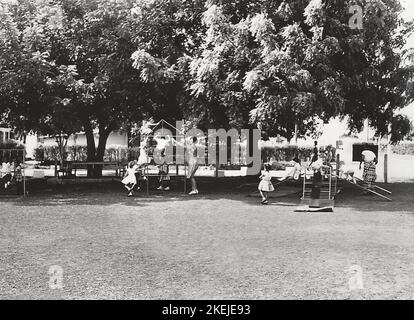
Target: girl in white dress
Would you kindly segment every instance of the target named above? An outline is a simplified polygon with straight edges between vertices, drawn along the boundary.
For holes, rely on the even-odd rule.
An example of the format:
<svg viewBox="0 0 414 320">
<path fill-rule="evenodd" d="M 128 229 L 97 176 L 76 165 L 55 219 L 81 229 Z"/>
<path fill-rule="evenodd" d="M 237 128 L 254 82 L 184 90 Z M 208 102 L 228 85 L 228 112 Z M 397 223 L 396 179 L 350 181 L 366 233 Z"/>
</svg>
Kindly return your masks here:
<svg viewBox="0 0 414 320">
<path fill-rule="evenodd" d="M 122 182 L 125 186 L 125 187 L 128 191 L 128 197 L 132 196 L 133 194 L 133 190 L 136 184 L 137 184 L 136 175 L 135 176 L 136 170 L 135 163 L 136 162 L 133 161 L 129 162 L 128 167 L 126 171 L 126 173 Z"/>
<path fill-rule="evenodd" d="M 139 155 L 138 162 L 137 161 L 138 166 L 142 166 L 147 164 L 151 161 L 149 161 L 149 157 L 147 153 L 147 142 L 145 139 L 143 142 L 142 140 L 140 147 L 140 151 Z"/>
<path fill-rule="evenodd" d="M 260 178 L 261 180 L 260 185 L 259 183 L 258 190 L 259 190 L 262 197 L 262 202 L 260 202 L 264 205 L 268 205 L 268 194 L 269 192 L 273 192 L 275 190 L 273 185 L 271 181 L 272 177 L 270 173 L 271 168 L 271 164 L 265 164 L 264 169 L 265 169 L 263 173 Z"/>
<path fill-rule="evenodd" d="M 189 195 L 196 195 L 199 193 L 196 182 L 195 177 L 194 177 L 196 172 L 198 168 L 198 164 L 197 145 L 196 145 L 198 140 L 196 136 L 192 138 L 192 143 L 188 146 L 187 147 L 188 166 L 187 177 L 191 181 L 192 189 Z"/>
</svg>

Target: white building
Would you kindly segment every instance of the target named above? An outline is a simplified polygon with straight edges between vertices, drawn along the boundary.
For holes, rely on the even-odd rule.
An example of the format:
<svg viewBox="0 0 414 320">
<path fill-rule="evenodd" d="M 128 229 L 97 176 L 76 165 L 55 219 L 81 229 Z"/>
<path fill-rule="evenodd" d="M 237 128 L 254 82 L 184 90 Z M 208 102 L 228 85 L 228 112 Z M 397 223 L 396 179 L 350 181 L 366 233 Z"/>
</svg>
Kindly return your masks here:
<svg viewBox="0 0 414 320">
<path fill-rule="evenodd" d="M 10 141 L 11 140 L 13 136 L 10 128 L 0 127 L 0 143 L 6 143 Z"/>
</svg>

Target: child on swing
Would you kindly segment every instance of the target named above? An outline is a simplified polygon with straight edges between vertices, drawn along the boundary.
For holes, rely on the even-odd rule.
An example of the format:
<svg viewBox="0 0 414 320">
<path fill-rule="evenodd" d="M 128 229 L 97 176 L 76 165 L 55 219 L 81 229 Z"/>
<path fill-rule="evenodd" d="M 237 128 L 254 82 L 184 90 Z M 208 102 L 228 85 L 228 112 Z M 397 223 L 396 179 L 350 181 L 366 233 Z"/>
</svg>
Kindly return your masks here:
<svg viewBox="0 0 414 320">
<path fill-rule="evenodd" d="M 157 190 L 168 191 L 170 190 L 170 185 L 169 166 L 167 162 L 166 153 L 166 142 L 165 137 L 161 137 L 161 139 L 157 141 L 157 148 L 161 149 L 160 154 L 162 159 L 162 163 L 158 166 L 159 173 L 158 173 L 160 177 L 159 181 L 160 185 L 157 189 Z"/>
<path fill-rule="evenodd" d="M 167 191 L 171 190 L 170 189 L 169 183 L 170 185 L 169 167 L 165 160 L 163 164 L 158 166 L 160 179 L 159 178 L 160 186 L 156 189 L 158 190 Z"/>
<path fill-rule="evenodd" d="M 270 164 L 265 164 L 264 167 L 264 171 L 260 177 L 261 181 L 258 187 L 258 189 L 262 197 L 262 201 L 261 204 L 264 205 L 268 205 L 268 194 L 269 192 L 273 192 L 275 190 L 273 185 L 271 181 L 272 178 L 270 172 L 271 168 L 272 168 Z"/>
<path fill-rule="evenodd" d="M 134 161 L 130 161 L 132 162 L 129 162 L 128 167 L 125 174 L 124 178 L 122 181 L 122 182 L 125 186 L 125 187 L 128 191 L 128 197 L 134 196 L 133 195 L 133 190 L 137 182 L 135 174 L 136 172 L 135 162 Z"/>
</svg>

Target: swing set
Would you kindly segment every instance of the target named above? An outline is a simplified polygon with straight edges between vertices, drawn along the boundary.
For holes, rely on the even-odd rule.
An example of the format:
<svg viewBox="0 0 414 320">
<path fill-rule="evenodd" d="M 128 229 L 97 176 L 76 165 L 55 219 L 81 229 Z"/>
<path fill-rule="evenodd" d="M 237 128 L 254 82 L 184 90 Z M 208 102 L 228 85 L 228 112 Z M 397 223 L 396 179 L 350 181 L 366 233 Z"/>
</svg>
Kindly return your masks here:
<svg viewBox="0 0 414 320">
<path fill-rule="evenodd" d="M 185 139 L 185 134 L 181 133 L 177 128 L 165 120 L 163 119 L 158 122 L 154 124 L 149 124 L 148 127 L 151 127 L 150 132 L 146 133 L 142 133 L 144 140 L 141 136 L 141 140 L 140 153 L 145 152 L 144 158 L 145 163 L 142 165 L 141 172 L 142 176 L 146 182 L 146 191 L 149 195 L 149 177 L 156 177 L 160 178 L 163 176 L 158 173 L 154 173 L 150 172 L 150 165 L 152 165 L 154 161 L 154 153 L 156 146 L 157 142 L 156 138 L 167 137 L 173 138 L 176 141 Z M 178 178 L 183 177 L 183 185 L 184 193 L 186 193 L 187 173 L 187 168 L 184 164 L 184 174 L 180 175 L 180 166 L 177 162 L 177 155 L 175 152 L 172 163 L 166 163 L 166 165 L 171 166 L 175 166 L 175 175 L 172 177 Z M 185 151 L 184 153 L 183 164 L 185 163 Z M 140 154 L 139 158 L 142 159 L 142 154 Z M 145 145 L 143 148 L 142 145 L 145 141 Z"/>
<path fill-rule="evenodd" d="M 22 196 L 25 197 L 27 193 L 26 190 L 26 182 L 25 163 L 26 153 L 24 149 L 19 149 L 16 148 L 12 149 L 0 149 L 0 154 L 1 176 L 0 183 L 1 181 L 0 190 L 0 196 L 9 196 L 12 194 L 8 191 L 12 188 L 8 187 L 6 188 L 4 184 L 5 179 L 9 173 L 11 175 L 10 186 L 16 187 L 18 192 L 20 187 L 22 188 Z M 10 171 L 5 173 L 5 168 L 3 168 L 3 163 L 10 165 Z M 16 169 L 17 161 L 20 165 L 20 173 Z M 15 195 L 21 195 L 16 192 Z"/>
</svg>

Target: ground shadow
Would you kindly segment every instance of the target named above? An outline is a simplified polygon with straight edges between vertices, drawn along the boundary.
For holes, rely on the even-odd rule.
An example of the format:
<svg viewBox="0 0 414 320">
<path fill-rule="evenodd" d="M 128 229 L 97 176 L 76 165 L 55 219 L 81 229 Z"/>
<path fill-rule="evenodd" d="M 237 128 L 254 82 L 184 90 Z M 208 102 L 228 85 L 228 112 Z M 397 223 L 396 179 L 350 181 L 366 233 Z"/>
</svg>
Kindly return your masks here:
<svg viewBox="0 0 414 320">
<path fill-rule="evenodd" d="M 155 190 L 155 186 L 151 187 L 149 194 L 144 190 L 136 192 L 133 197 L 127 198 L 125 190 L 119 182 L 115 182 L 92 185 L 66 185 L 48 186 L 36 190 L 32 190 L 27 198 L 11 196 L 0 197 L 0 202 L 9 203 L 20 206 L 52 206 L 73 205 L 98 206 L 121 205 L 135 207 L 144 207 L 156 203 L 175 201 L 214 200 L 224 199 L 242 202 L 253 207 L 260 207 L 260 196 L 257 190 L 257 181 L 253 179 L 231 179 L 219 180 L 213 179 L 203 180 L 199 181 L 200 195 L 192 196 L 183 193 L 183 188 L 165 192 Z M 345 208 L 358 211 L 369 212 L 378 212 L 382 211 L 393 212 L 414 213 L 413 204 L 414 184 L 392 184 L 385 186 L 393 192 L 391 196 L 394 202 L 388 202 L 375 196 L 363 196 L 360 190 L 345 184 L 335 202 L 335 208 Z M 290 183 L 277 187 L 275 192 L 270 195 L 270 205 L 277 207 L 292 207 L 292 211 L 299 205 L 302 191 L 299 183 Z"/>
</svg>

